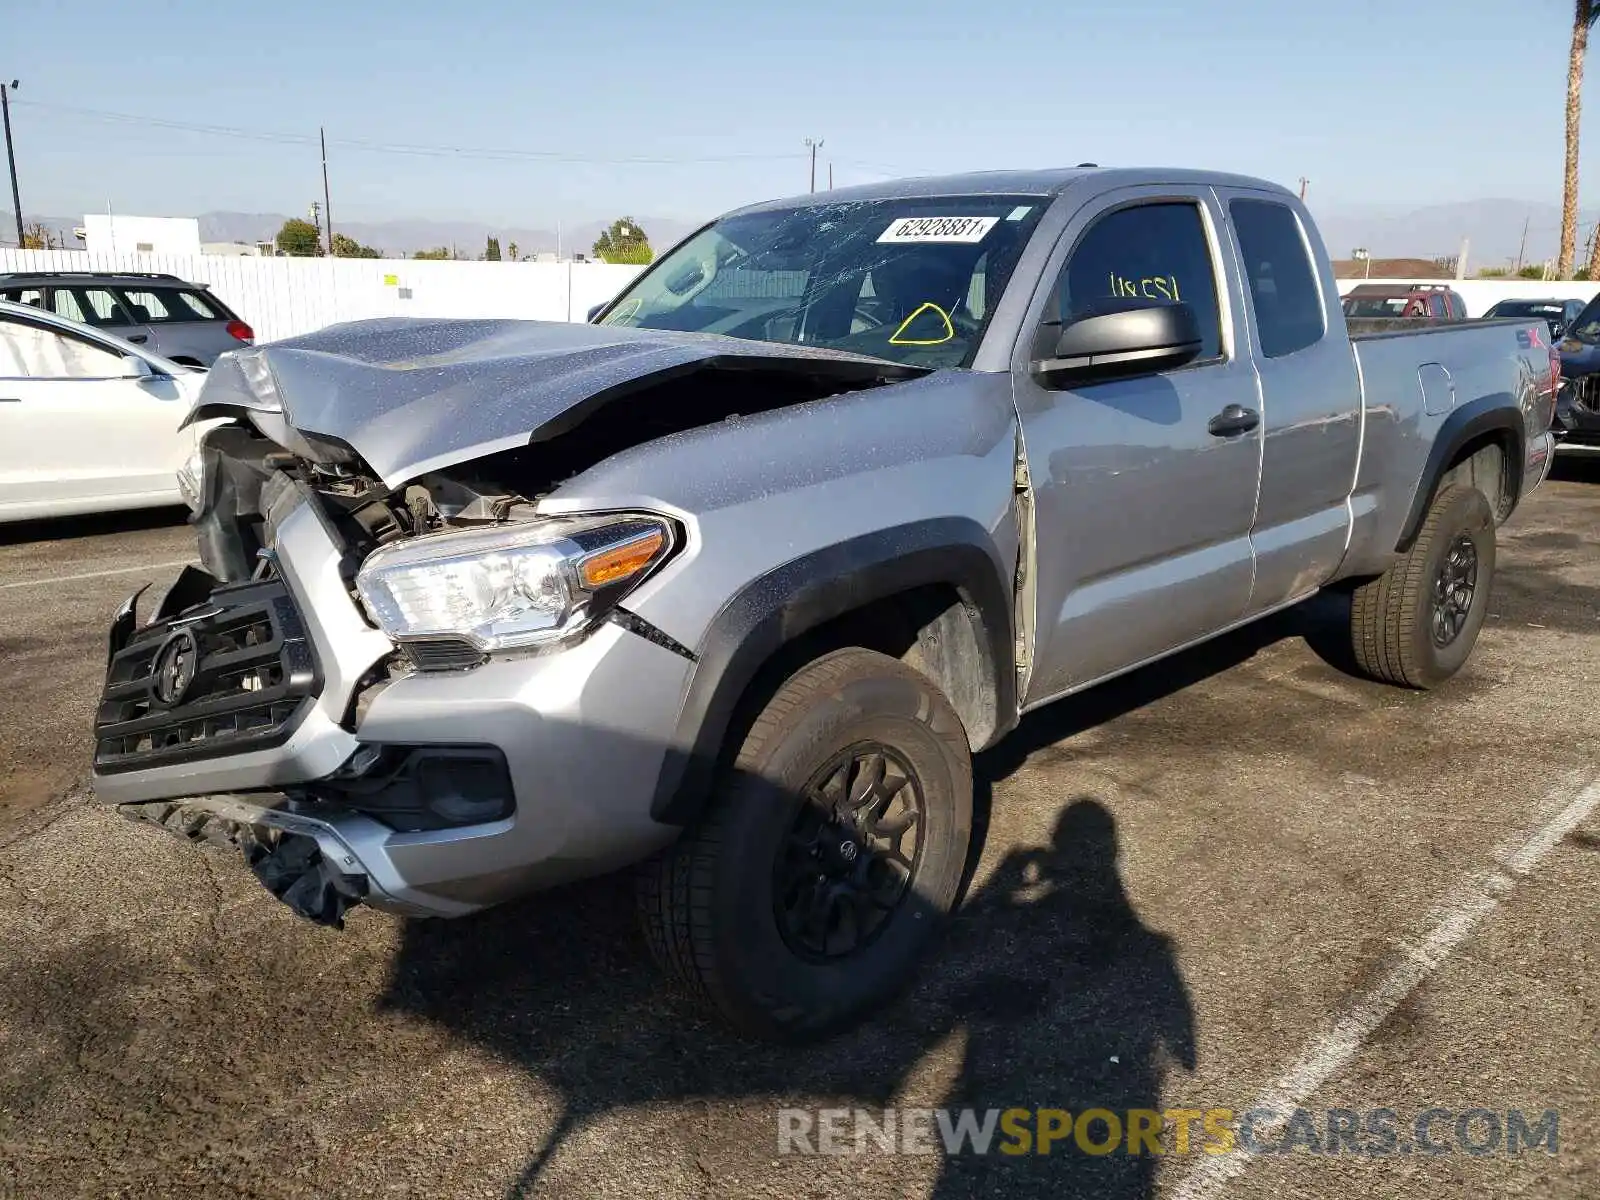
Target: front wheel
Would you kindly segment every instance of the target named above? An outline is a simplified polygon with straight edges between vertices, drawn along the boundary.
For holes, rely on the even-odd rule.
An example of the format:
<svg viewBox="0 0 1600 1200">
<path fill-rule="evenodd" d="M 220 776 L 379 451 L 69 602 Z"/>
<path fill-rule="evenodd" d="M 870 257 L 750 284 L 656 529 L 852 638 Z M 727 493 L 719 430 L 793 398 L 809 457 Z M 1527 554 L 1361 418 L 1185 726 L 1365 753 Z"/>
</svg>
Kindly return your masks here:
<svg viewBox="0 0 1600 1200">
<path fill-rule="evenodd" d="M 822 656 L 792 675 L 760 713 L 698 823 L 640 874 L 640 899 L 646 934 L 657 960 L 696 996 L 743 1032 L 770 1039 L 795 1040 L 835 1031 L 886 1003 L 903 989 L 955 903 L 971 837 L 972 785 L 967 735 L 948 701 L 928 679 L 894 659 L 858 648 Z"/>
<path fill-rule="evenodd" d="M 1358 665 L 1369 677 L 1420 689 L 1436 687 L 1457 673 L 1469 657 L 1485 617 L 1496 558 L 1495 521 L 1488 499 L 1475 488 L 1453 485 L 1443 488 L 1433 500 L 1414 545 L 1381 576 L 1355 589 L 1352 605 L 1352 647 Z"/>
</svg>

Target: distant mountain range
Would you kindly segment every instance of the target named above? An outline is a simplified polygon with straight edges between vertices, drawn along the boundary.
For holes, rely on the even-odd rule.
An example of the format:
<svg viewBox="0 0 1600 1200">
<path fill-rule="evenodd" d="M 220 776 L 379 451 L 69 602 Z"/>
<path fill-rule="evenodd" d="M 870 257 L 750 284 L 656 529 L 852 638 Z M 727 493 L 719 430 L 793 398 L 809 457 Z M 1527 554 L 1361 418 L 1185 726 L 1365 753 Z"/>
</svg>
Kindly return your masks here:
<svg viewBox="0 0 1600 1200">
<path fill-rule="evenodd" d="M 1355 248 L 1365 248 L 1372 258 L 1450 258 L 1459 253 L 1463 239 L 1469 239 L 1467 273 L 1474 276 L 1482 268 L 1512 266 L 1520 254 L 1524 264 L 1537 264 L 1557 255 L 1561 216 L 1560 205 L 1505 199 L 1488 199 L 1407 209 L 1379 207 L 1323 211 L 1311 205 L 1331 257 L 1347 259 Z M 1582 227 L 1600 217 L 1600 210 L 1580 212 L 1579 258 L 1583 256 L 1590 230 Z M 1522 240 L 1525 222 L 1527 230 L 1525 247 Z"/>
<path fill-rule="evenodd" d="M 1559 241 L 1559 205 L 1506 199 L 1488 199 L 1415 207 L 1394 205 L 1322 210 L 1312 199 L 1312 207 L 1331 256 L 1345 260 L 1356 247 L 1365 248 L 1373 258 L 1437 258 L 1457 255 L 1463 238 L 1469 239 L 1468 266 L 1470 275 L 1485 267 L 1504 267 L 1521 255 L 1526 264 L 1554 257 Z M 487 236 L 497 237 L 505 254 L 513 241 L 522 255 L 557 249 L 557 230 L 489 225 L 481 222 L 401 218 L 378 222 L 335 222 L 335 230 L 396 257 L 439 246 L 454 247 L 463 257 L 474 258 L 484 251 Z M 202 240 L 251 242 L 271 239 L 287 218 L 281 213 L 210 212 L 199 215 Z M 657 250 L 670 246 L 695 227 L 694 222 L 641 215 L 637 218 Z M 560 239 L 562 251 L 588 253 L 607 221 L 592 220 L 561 228 Z M 82 218 L 30 217 L 67 236 Z M 9 211 L 0 215 L 0 240 L 13 228 Z M 1582 222 L 1594 222 L 1599 210 L 1582 213 Z M 1526 246 L 1522 245 L 1524 222 L 1527 226 Z M 1590 231 L 1580 229 L 1580 243 Z"/>
<path fill-rule="evenodd" d="M 390 257 L 405 257 L 417 251 L 441 247 L 454 248 L 466 259 L 483 254 L 488 236 L 498 237 L 503 254 L 509 255 L 509 245 L 516 243 L 520 255 L 557 250 L 558 230 L 489 225 L 479 222 L 403 218 L 380 222 L 334 222 L 335 231 L 380 250 Z M 208 212 L 198 215 L 202 242 L 253 242 L 271 240 L 289 217 L 279 213 Z M 637 221 L 658 251 L 670 246 L 697 227 L 697 223 L 674 219 L 637 216 Z M 596 238 L 611 222 L 593 219 L 559 230 L 560 248 L 564 254 L 590 253 Z M 42 223 L 65 241 L 66 248 L 82 248 L 72 237 L 71 230 L 82 225 L 82 218 L 25 216 L 25 224 Z M 9 210 L 0 213 L 0 240 L 11 243 L 14 218 Z"/>
</svg>

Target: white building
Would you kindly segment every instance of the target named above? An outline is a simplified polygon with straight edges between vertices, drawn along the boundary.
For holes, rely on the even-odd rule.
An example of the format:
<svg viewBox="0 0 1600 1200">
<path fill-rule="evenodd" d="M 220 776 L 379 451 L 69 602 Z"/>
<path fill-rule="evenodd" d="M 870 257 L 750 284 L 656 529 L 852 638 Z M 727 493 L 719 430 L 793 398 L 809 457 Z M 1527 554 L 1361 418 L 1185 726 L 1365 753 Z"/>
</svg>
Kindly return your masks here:
<svg viewBox="0 0 1600 1200">
<path fill-rule="evenodd" d="M 88 252 L 113 254 L 144 253 L 174 255 L 200 255 L 201 245 L 197 218 L 146 217 L 126 215 L 86 214 L 84 220 L 85 248 Z"/>
<path fill-rule="evenodd" d="M 200 248 L 202 254 L 209 256 L 232 257 L 274 256 L 275 252 L 273 243 L 269 241 L 247 243 L 243 242 L 203 242 Z"/>
</svg>

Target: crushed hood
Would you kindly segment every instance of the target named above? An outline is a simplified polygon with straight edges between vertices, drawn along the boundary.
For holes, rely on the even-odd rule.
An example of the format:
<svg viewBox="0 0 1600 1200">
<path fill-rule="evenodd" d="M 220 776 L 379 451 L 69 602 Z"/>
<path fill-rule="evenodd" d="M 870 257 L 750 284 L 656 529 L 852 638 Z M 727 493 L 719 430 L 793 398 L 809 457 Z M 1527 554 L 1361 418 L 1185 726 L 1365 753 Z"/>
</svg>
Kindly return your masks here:
<svg viewBox="0 0 1600 1200">
<path fill-rule="evenodd" d="M 853 354 L 713 335 L 541 321 L 384 318 L 331 326 L 315 333 L 227 353 L 212 368 L 186 422 L 244 415 L 302 457 L 331 463 L 357 456 L 391 488 L 435 469 L 557 436 L 583 421 L 611 400 L 674 375 L 700 370 L 793 370 L 855 387 L 924 375 L 926 369 Z"/>
</svg>

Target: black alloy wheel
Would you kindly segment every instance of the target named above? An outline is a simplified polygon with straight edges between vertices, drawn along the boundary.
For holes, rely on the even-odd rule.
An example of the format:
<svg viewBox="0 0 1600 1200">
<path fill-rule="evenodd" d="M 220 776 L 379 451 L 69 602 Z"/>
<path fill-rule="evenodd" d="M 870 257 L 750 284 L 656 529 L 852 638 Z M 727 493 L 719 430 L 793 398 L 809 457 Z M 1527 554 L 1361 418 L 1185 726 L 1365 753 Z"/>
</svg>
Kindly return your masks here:
<svg viewBox="0 0 1600 1200">
<path fill-rule="evenodd" d="M 805 800 L 776 858 L 774 886 L 774 911 L 783 940 L 798 954 L 817 960 L 834 960 L 853 956 L 872 944 L 892 920 L 910 890 L 920 859 L 924 821 L 922 786 L 910 764 L 890 746 L 865 741 L 845 749 L 819 769 L 804 789 Z"/>
</svg>

